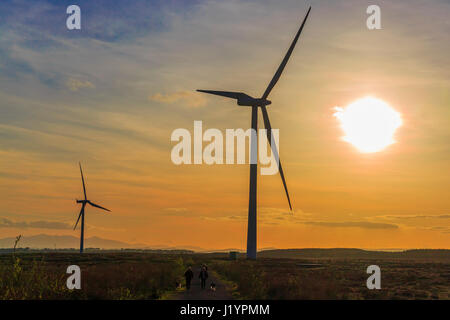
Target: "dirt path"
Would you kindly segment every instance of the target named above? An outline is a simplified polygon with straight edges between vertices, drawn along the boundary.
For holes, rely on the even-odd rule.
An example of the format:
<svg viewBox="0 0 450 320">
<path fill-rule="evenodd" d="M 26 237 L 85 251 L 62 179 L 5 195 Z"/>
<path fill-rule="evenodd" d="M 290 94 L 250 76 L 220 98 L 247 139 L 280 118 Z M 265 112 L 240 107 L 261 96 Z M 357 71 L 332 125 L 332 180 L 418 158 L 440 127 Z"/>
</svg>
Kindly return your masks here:
<svg viewBox="0 0 450 320">
<path fill-rule="evenodd" d="M 206 289 L 201 289 L 200 283 L 200 279 L 198 279 L 198 272 L 196 275 L 194 272 L 194 278 L 192 279 L 190 291 L 185 289 L 187 288 L 183 288 L 183 291 L 177 292 L 169 299 L 174 300 L 227 300 L 232 299 L 231 289 L 227 287 L 224 283 L 219 280 L 213 272 L 209 272 L 209 277 L 206 282 Z M 216 286 L 216 291 L 211 291 L 210 286 L 211 282 L 214 282 Z"/>
</svg>

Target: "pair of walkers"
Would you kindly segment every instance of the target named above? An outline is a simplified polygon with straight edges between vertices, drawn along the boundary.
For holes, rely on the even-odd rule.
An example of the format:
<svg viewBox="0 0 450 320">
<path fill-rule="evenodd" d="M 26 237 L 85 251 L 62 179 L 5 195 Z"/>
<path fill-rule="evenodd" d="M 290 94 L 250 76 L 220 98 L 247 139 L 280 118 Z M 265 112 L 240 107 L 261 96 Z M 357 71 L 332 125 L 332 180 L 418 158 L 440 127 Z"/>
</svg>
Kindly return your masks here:
<svg viewBox="0 0 450 320">
<path fill-rule="evenodd" d="M 206 284 L 206 280 L 208 277 L 207 267 L 204 265 L 202 265 L 202 266 L 199 273 L 199 277 L 201 281 L 201 288 L 204 289 L 205 289 Z M 190 265 L 184 275 L 186 280 L 186 286 L 187 290 L 190 290 L 191 281 L 194 277 L 194 274 Z"/>
</svg>

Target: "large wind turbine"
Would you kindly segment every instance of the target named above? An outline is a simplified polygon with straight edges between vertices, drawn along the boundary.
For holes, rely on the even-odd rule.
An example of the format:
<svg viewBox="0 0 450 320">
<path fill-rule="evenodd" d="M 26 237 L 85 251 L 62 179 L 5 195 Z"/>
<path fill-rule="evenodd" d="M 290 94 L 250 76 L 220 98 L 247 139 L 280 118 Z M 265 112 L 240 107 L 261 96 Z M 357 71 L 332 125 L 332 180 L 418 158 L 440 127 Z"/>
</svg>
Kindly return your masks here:
<svg viewBox="0 0 450 320">
<path fill-rule="evenodd" d="M 305 17 L 285 56 L 261 98 L 254 98 L 244 93 L 240 92 L 215 91 L 211 90 L 197 90 L 197 91 L 226 97 L 236 99 L 239 106 L 248 106 L 252 107 L 252 115 L 251 122 L 253 131 L 257 131 L 258 108 L 261 108 L 265 127 L 267 130 L 267 137 L 273 151 L 275 158 L 279 160 L 278 153 L 276 144 L 272 144 L 271 137 L 271 126 L 266 108 L 271 102 L 267 98 L 279 79 L 292 53 L 300 35 L 311 10 L 310 6 Z M 251 161 L 250 166 L 250 181 L 248 219 L 247 248 L 247 259 L 256 259 L 257 245 L 257 161 Z M 281 161 L 279 161 L 279 171 L 288 201 L 290 210 L 292 210 L 291 203 L 284 175 L 282 168 Z M 251 135 L 251 150 L 256 150 L 257 142 L 257 138 Z"/>
<path fill-rule="evenodd" d="M 77 225 L 81 217 L 81 226 L 80 247 L 80 253 L 83 253 L 84 245 L 84 228 L 85 208 L 86 204 L 88 204 L 94 207 L 96 207 L 103 210 L 110 211 L 109 209 L 105 208 L 94 203 L 87 199 L 85 184 L 83 173 L 81 166 L 81 163 L 79 163 L 80 170 L 83 188 L 84 194 L 84 200 L 76 200 L 77 203 L 81 203 L 82 205 L 81 210 L 75 225 L 74 230 L 76 229 Z"/>
</svg>

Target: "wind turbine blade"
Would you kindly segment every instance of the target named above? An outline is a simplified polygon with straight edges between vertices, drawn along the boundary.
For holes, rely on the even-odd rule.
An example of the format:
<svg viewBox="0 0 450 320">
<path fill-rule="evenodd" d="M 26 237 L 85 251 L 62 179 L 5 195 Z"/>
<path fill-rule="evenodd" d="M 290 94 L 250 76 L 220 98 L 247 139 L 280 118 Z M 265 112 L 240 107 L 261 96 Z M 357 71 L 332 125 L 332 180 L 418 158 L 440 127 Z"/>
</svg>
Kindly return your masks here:
<svg viewBox="0 0 450 320">
<path fill-rule="evenodd" d="M 293 51 L 299 37 L 311 10 L 310 6 L 305 17 L 293 41 L 280 65 L 275 74 L 264 93 L 262 97 L 262 99 L 267 99 L 268 96 L 273 88 L 276 84 L 280 77 Z"/>
<path fill-rule="evenodd" d="M 74 231 L 75 230 L 80 219 L 82 215 L 83 214 L 84 214 L 85 203 L 83 203 L 82 206 L 81 210 L 75 225 L 74 227 Z"/>
<path fill-rule="evenodd" d="M 92 206 L 102 209 L 108 211 L 112 211 L 108 209 L 98 205 L 90 201 L 87 202 Z"/>
<path fill-rule="evenodd" d="M 244 93 L 240 92 L 235 92 L 221 91 L 205 90 L 201 90 L 199 89 L 196 91 L 200 92 L 215 95 L 231 98 L 236 99 L 240 99 L 244 98 L 249 99 L 253 99 L 253 98 Z"/>
<path fill-rule="evenodd" d="M 81 163 L 79 163 L 80 170 L 81 174 L 82 181 L 84 194 L 85 199 L 83 200 L 87 200 L 86 192 L 85 183 L 82 170 Z"/>
<path fill-rule="evenodd" d="M 275 157 L 275 159 L 278 159 L 279 163 L 279 171 L 283 184 L 287 198 L 289 205 L 290 210 L 292 211 L 292 208 L 289 194 L 283 171 L 276 144 L 272 145 L 271 134 L 271 130 L 272 130 L 270 122 L 267 111 L 266 106 L 262 106 L 261 108 L 265 127 L 267 132 L 267 136 L 269 144 Z"/>
</svg>

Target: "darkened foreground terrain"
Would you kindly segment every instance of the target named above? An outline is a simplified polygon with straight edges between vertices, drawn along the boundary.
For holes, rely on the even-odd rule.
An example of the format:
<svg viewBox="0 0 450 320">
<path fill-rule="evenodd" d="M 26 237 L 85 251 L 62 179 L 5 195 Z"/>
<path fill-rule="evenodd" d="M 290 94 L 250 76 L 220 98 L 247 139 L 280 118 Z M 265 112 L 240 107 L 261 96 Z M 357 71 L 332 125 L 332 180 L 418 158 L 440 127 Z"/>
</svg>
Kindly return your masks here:
<svg viewBox="0 0 450 320">
<path fill-rule="evenodd" d="M 228 260 L 228 255 L 222 253 L 198 254 L 183 252 L 112 251 L 79 253 L 71 252 L 50 252 L 6 253 L 0 254 L 0 299 L 165 299 L 180 295 L 175 293 L 175 282 L 183 280 L 183 274 L 188 265 L 192 265 L 195 275 L 194 281 L 197 281 L 199 266 L 205 262 L 208 266 L 208 270 L 224 284 L 236 299 L 450 299 L 450 250 L 415 250 L 394 253 L 365 251 L 357 249 L 296 249 L 294 250 L 273 250 L 260 253 L 257 261 L 248 261 L 240 257 L 236 261 Z M 81 268 L 82 290 L 70 290 L 66 289 L 67 267 L 74 264 Z M 378 265 L 381 269 L 381 290 L 367 290 L 366 281 L 369 276 L 366 272 L 368 265 Z"/>
</svg>

